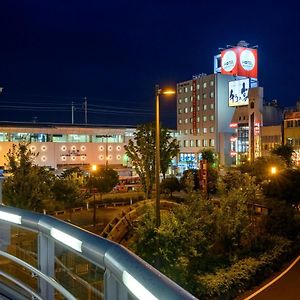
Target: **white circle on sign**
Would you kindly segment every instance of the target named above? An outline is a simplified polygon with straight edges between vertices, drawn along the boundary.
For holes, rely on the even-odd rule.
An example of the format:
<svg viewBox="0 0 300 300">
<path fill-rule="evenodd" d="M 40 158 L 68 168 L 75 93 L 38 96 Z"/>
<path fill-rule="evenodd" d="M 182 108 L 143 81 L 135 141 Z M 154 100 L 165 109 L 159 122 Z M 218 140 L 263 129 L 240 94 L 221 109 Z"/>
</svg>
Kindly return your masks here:
<svg viewBox="0 0 300 300">
<path fill-rule="evenodd" d="M 247 71 L 251 71 L 255 66 L 255 57 L 252 51 L 247 49 L 246 49 L 242 51 L 240 55 L 240 63 L 243 69 Z"/>
<path fill-rule="evenodd" d="M 237 57 L 236 58 L 236 54 L 233 50 L 229 50 L 227 51 L 226 51 L 222 58 L 222 69 L 228 72 L 232 71 L 236 65 Z"/>
</svg>

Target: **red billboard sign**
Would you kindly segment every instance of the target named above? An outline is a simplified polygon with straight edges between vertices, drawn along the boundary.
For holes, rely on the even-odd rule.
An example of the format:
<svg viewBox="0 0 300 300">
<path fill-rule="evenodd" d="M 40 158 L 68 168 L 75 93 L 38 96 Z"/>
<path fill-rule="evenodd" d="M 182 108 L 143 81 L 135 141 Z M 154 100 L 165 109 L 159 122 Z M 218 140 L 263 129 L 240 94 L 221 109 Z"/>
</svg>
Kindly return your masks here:
<svg viewBox="0 0 300 300">
<path fill-rule="evenodd" d="M 236 47 L 234 48 L 226 49 L 221 52 L 221 73 L 224 74 L 230 75 L 243 76 L 253 78 L 257 78 L 257 63 L 258 65 L 257 56 L 257 51 L 256 49 L 241 47 Z"/>
</svg>

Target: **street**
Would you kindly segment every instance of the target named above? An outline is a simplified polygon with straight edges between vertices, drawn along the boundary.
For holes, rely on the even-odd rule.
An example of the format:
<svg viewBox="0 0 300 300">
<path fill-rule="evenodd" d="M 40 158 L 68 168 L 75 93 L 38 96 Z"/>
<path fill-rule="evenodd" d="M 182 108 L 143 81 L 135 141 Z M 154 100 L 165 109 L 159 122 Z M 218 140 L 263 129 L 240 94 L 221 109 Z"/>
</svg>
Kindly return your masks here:
<svg viewBox="0 0 300 300">
<path fill-rule="evenodd" d="M 300 293 L 299 289 L 300 285 L 300 255 L 289 267 L 288 267 L 275 277 L 275 278 L 247 297 L 243 299 L 245 300 L 293 300 L 300 299 Z"/>
</svg>

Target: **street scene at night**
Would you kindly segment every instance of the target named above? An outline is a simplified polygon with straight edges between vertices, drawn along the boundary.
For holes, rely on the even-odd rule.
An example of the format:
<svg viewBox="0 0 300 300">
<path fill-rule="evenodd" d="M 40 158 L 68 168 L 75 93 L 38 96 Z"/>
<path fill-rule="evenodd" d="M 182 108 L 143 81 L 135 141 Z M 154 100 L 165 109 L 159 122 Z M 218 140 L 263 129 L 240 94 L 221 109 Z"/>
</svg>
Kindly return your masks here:
<svg viewBox="0 0 300 300">
<path fill-rule="evenodd" d="M 295 0 L 287 0 L 284 5 L 269 0 L 233 3 L 221 1 L 123 1 L 19 1 L 4 2 L 1 9 L 0 86 L 0 299 L 74 299 L 95 300 L 148 299 L 171 300 L 179 299 L 292 300 L 299 298 L 300 273 L 300 106 L 298 52 L 300 45 L 298 6 Z"/>
</svg>

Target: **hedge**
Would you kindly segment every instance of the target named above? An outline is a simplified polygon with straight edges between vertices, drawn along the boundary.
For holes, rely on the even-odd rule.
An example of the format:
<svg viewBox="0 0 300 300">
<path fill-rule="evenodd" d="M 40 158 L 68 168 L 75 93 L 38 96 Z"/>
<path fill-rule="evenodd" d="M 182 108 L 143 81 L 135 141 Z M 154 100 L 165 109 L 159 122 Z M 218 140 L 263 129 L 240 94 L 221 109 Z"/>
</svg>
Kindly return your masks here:
<svg viewBox="0 0 300 300">
<path fill-rule="evenodd" d="M 229 267 L 224 269 L 219 269 L 213 274 L 198 275 L 196 278 L 197 285 L 195 293 L 196 296 L 202 299 L 233 299 L 239 294 L 256 285 L 269 276 L 275 271 L 279 269 L 286 260 L 290 258 L 292 246 L 293 243 L 291 241 L 281 237 L 272 237 L 272 239 L 275 243 L 275 247 L 256 258 L 252 257 L 245 258 L 240 260 Z"/>
</svg>

